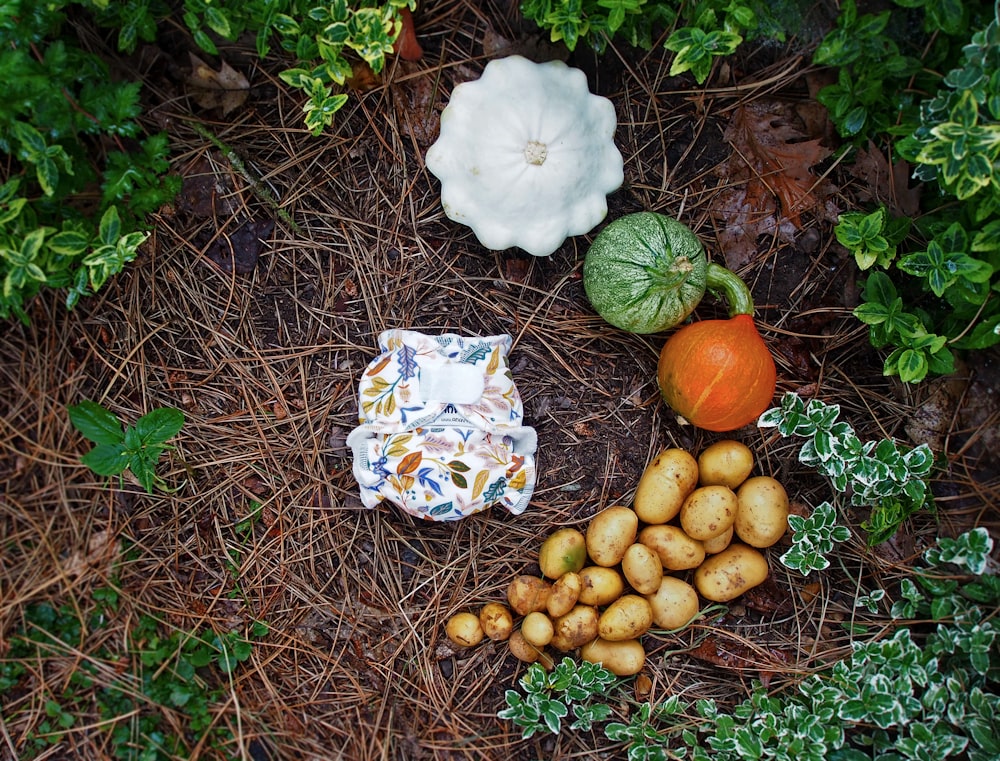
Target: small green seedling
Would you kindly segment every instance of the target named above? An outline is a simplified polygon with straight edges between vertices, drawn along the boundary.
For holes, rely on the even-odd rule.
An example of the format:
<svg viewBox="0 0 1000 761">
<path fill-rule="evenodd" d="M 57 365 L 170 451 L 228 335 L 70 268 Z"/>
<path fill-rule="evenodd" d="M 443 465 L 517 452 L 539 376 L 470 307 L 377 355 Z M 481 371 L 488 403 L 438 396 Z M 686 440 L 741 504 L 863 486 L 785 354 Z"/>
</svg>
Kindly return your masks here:
<svg viewBox="0 0 1000 761">
<path fill-rule="evenodd" d="M 182 411 L 172 408 L 157 408 L 139 418 L 134 426 L 124 427 L 114 414 L 99 404 L 85 399 L 81 404 L 68 407 L 69 417 L 75 428 L 96 446 L 80 460 L 95 473 L 104 476 L 119 476 L 128 469 L 149 494 L 153 493 L 153 488 L 166 489 L 166 483 L 154 472 L 161 453 L 172 448 L 165 443 L 179 432 L 185 422 Z"/>
</svg>

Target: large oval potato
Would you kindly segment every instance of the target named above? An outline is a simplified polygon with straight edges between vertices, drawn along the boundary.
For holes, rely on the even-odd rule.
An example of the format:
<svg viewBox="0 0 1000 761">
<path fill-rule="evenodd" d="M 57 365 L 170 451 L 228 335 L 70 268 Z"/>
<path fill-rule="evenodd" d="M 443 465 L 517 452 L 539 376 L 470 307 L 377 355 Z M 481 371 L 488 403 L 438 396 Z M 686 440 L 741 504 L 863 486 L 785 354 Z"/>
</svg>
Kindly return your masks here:
<svg viewBox="0 0 1000 761">
<path fill-rule="evenodd" d="M 579 572 L 585 564 L 587 557 L 587 549 L 584 533 L 574 528 L 567 527 L 556 530 L 544 540 L 539 551 L 539 565 L 543 576 L 552 579 L 557 579 L 567 572 Z"/>
<path fill-rule="evenodd" d="M 639 519 L 648 524 L 663 524 L 674 518 L 680 510 L 684 500 L 698 483 L 698 468 L 696 459 L 685 450 L 677 448 L 669 448 L 660 452 L 646 468 L 640 478 L 633 501 L 633 508 Z"/>
<path fill-rule="evenodd" d="M 598 610 L 592 606 L 578 604 L 568 613 L 554 620 L 553 625 L 554 631 L 553 636 L 549 644 L 558 651 L 565 652 L 578 648 L 598 637 Z"/>
<path fill-rule="evenodd" d="M 581 580 L 581 588 L 578 598 L 578 603 L 595 606 L 605 606 L 617 599 L 624 593 L 625 585 L 624 579 L 617 569 L 600 566 L 588 566 L 581 570 L 579 575 Z"/>
<path fill-rule="evenodd" d="M 534 611 L 541 611 L 546 609 L 547 602 L 551 587 L 551 583 L 539 577 L 528 575 L 521 575 L 514 578 L 508 586 L 507 597 L 511 608 L 517 613 L 522 616 Z"/>
<path fill-rule="evenodd" d="M 754 464 L 753 454 L 749 447 L 740 442 L 728 439 L 716 442 L 704 449 L 697 459 L 699 474 L 699 484 L 704 485 L 722 485 L 734 490 L 750 475 Z"/>
<path fill-rule="evenodd" d="M 716 602 L 727 602 L 734 599 L 750 589 L 760 584 L 767 578 L 769 570 L 766 559 L 758 550 L 743 544 L 734 544 L 718 554 L 711 556 L 694 572 L 694 585 L 703 598 Z"/>
<path fill-rule="evenodd" d="M 654 525 L 643 527 L 638 536 L 638 542 L 652 549 L 658 556 L 664 569 L 674 571 L 685 570 L 698 567 L 704 560 L 706 554 L 702 542 L 691 538 L 679 527 L 671 525 Z"/>
<path fill-rule="evenodd" d="M 582 581 L 579 573 L 567 572 L 557 579 L 553 584 L 546 605 L 546 609 L 551 618 L 557 618 L 569 612 L 578 601 L 582 586 Z"/>
<path fill-rule="evenodd" d="M 483 606 L 479 613 L 480 623 L 486 637 L 493 641 L 504 641 L 510 637 L 513 629 L 513 618 L 509 608 L 501 603 L 491 602 Z"/>
<path fill-rule="evenodd" d="M 637 674 L 643 667 L 645 660 L 644 648 L 639 640 L 608 641 L 599 638 L 581 647 L 581 659 L 591 663 L 600 664 L 617 676 L 622 677 Z"/>
<path fill-rule="evenodd" d="M 626 594 L 612 603 L 600 616 L 598 623 L 598 636 L 609 641 L 618 641 L 637 638 L 649 630 L 652 624 L 652 613 L 649 601 L 644 597 L 633 594 Z"/>
<path fill-rule="evenodd" d="M 690 584 L 683 580 L 672 576 L 664 576 L 656 592 L 646 596 L 652 612 L 653 623 L 660 628 L 668 630 L 677 630 L 687 625 L 697 614 L 699 610 L 699 600 L 697 592 Z"/>
<path fill-rule="evenodd" d="M 446 623 L 446 633 L 449 640 L 458 647 L 471 647 L 480 643 L 484 635 L 479 616 L 470 612 L 460 612 L 450 617 Z"/>
<path fill-rule="evenodd" d="M 696 540 L 705 540 L 710 539 L 724 532 L 734 524 L 738 507 L 738 500 L 735 493 L 726 486 L 713 485 L 696 488 L 687 498 L 681 508 L 680 515 L 681 527 L 687 535 Z"/>
<path fill-rule="evenodd" d="M 606 508 L 592 518 L 585 535 L 587 552 L 594 563 L 600 566 L 609 567 L 617 565 L 621 560 L 627 548 L 634 543 L 638 527 L 638 517 L 632 509 L 624 506 L 615 505 Z"/>
<path fill-rule="evenodd" d="M 626 550 L 621 562 L 622 571 L 626 579 L 633 589 L 641 594 L 649 594 L 657 589 L 663 574 L 662 563 L 656 551 L 641 543 L 635 543 Z"/>
<path fill-rule="evenodd" d="M 776 479 L 766 476 L 759 476 L 746 480 L 737 491 L 738 507 L 734 525 L 735 532 L 742 541 L 754 547 L 763 548 L 772 546 L 783 536 L 788 528 L 789 503 L 785 489 Z"/>
</svg>

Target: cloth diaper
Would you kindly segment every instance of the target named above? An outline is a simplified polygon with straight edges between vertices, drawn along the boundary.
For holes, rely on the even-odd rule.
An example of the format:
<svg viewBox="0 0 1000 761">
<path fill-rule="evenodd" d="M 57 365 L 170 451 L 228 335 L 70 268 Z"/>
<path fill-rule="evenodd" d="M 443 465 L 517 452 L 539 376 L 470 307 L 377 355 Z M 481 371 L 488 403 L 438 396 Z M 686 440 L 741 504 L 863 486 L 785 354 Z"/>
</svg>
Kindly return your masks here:
<svg viewBox="0 0 1000 761">
<path fill-rule="evenodd" d="M 511 336 L 466 337 L 455 334 L 427 335 L 416 331 L 395 329 L 382 332 L 378 339 L 380 354 L 368 365 L 359 382 L 359 424 L 346 439 L 354 454 L 353 472 L 359 484 L 362 503 L 370 509 L 388 500 L 418 518 L 439 521 L 456 520 L 498 504 L 517 516 L 526 510 L 535 486 L 534 456 L 538 442 L 534 429 L 523 425 L 523 406 L 506 359 L 512 343 Z"/>
</svg>

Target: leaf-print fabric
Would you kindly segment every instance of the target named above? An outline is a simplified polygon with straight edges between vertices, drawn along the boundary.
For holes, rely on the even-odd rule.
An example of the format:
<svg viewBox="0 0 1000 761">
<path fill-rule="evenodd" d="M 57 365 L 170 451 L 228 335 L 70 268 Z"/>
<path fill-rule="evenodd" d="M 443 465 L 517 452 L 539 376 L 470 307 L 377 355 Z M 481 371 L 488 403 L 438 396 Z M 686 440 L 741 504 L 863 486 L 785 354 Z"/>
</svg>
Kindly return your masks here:
<svg viewBox="0 0 1000 761">
<path fill-rule="evenodd" d="M 534 429 L 523 425 L 523 406 L 507 362 L 511 336 L 467 337 L 451 334 L 432 336 L 409 330 L 388 330 L 379 335 L 380 354 L 368 365 L 359 382 L 359 425 L 347 439 L 354 451 L 354 473 L 360 486 L 362 502 L 372 508 L 388 500 L 416 517 L 432 520 L 456 520 L 499 504 L 517 516 L 527 508 L 535 485 L 534 455 L 537 441 Z"/>
</svg>

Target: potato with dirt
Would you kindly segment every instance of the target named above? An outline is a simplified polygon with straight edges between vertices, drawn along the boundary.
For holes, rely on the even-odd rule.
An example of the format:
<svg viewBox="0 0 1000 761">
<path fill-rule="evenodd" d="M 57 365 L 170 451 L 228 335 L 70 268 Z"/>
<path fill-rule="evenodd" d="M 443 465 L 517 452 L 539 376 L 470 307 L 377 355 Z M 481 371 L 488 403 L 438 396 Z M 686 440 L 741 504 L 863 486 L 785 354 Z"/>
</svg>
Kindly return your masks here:
<svg viewBox="0 0 1000 761">
<path fill-rule="evenodd" d="M 461 612 L 450 617 L 446 624 L 446 634 L 448 638 L 455 646 L 463 648 L 473 647 L 482 641 L 484 633 L 479 616 L 470 612 Z"/>
<path fill-rule="evenodd" d="M 544 540 L 539 551 L 539 566 L 544 577 L 555 580 L 568 572 L 579 572 L 583 567 L 587 559 L 587 548 L 584 533 L 574 528 L 566 527 L 557 530 Z"/>
<path fill-rule="evenodd" d="M 696 568 L 704 561 L 706 553 L 702 542 L 691 538 L 679 526 L 669 525 L 653 525 L 644 527 L 638 534 L 638 542 L 648 547 L 656 553 L 663 568 L 672 571 L 678 571 Z"/>
<path fill-rule="evenodd" d="M 697 592 L 690 584 L 683 580 L 672 576 L 664 576 L 657 590 L 652 594 L 645 596 L 651 607 L 653 623 L 659 628 L 671 631 L 680 629 L 688 624 L 699 612 L 699 600 Z"/>
<path fill-rule="evenodd" d="M 788 528 L 789 502 L 785 489 L 776 479 L 766 476 L 759 476 L 746 480 L 737 491 L 738 507 L 734 524 L 735 533 L 745 543 L 757 548 L 765 548 L 774 545 L 785 533 Z"/>
<path fill-rule="evenodd" d="M 581 588 L 578 598 L 578 603 L 595 606 L 605 606 L 617 599 L 625 592 L 625 581 L 622 575 L 617 569 L 600 566 L 588 566 L 580 571 Z"/>
<path fill-rule="evenodd" d="M 645 652 L 642 643 L 637 639 L 617 641 L 610 641 L 599 638 L 581 647 L 580 655 L 582 660 L 601 665 L 617 676 L 622 677 L 635 675 L 641 671 L 645 662 Z"/>
<path fill-rule="evenodd" d="M 557 618 L 568 613 L 579 600 L 583 584 L 580 573 L 568 572 L 558 578 L 552 585 L 546 606 L 547 611 L 550 617 Z"/>
<path fill-rule="evenodd" d="M 546 609 L 547 602 L 551 589 L 551 583 L 537 576 L 524 574 L 516 577 L 509 584 L 507 592 L 508 602 L 513 611 L 522 616 L 534 611 L 542 611 Z"/>
<path fill-rule="evenodd" d="M 649 524 L 664 524 L 671 520 L 678 514 L 685 499 L 696 486 L 698 482 L 698 465 L 694 457 L 688 451 L 678 448 L 669 448 L 660 452 L 642 473 L 633 501 L 633 510 L 642 522 Z"/>
<path fill-rule="evenodd" d="M 734 490 L 748 478 L 754 466 L 753 452 L 744 444 L 734 440 L 727 439 L 716 442 L 705 448 L 697 458 L 700 485 L 722 485 Z"/>
<path fill-rule="evenodd" d="M 759 551 L 745 544 L 733 544 L 719 554 L 711 556 L 694 572 L 694 586 L 702 597 L 715 602 L 728 602 L 738 597 L 750 589 L 764 582 L 768 575 L 769 571 L 766 559 Z"/>
<path fill-rule="evenodd" d="M 515 631 L 510 636 L 508 643 L 508 647 L 511 653 L 519 660 L 525 663 L 533 663 L 539 660 L 543 656 L 543 651 L 528 642 L 520 631 Z"/>
<path fill-rule="evenodd" d="M 594 564 L 605 567 L 611 567 L 619 564 L 627 548 L 634 543 L 638 528 L 638 517 L 632 509 L 619 505 L 614 505 L 604 509 L 592 518 L 587 528 L 585 536 L 587 552 Z"/>
<path fill-rule="evenodd" d="M 501 603 L 492 602 L 484 605 L 479 614 L 480 623 L 486 637 L 493 641 L 504 641 L 510 637 L 513 629 L 513 619 L 510 609 Z"/>
<path fill-rule="evenodd" d="M 598 622 L 598 636 L 605 640 L 616 641 L 639 638 L 652 626 L 652 613 L 650 604 L 646 598 L 635 594 L 626 594 L 612 603 L 600 616 Z"/>
<path fill-rule="evenodd" d="M 553 648 L 562 652 L 566 652 L 578 648 L 598 637 L 598 613 L 597 608 L 587 605 L 578 604 L 568 613 L 558 618 L 553 621 L 554 633 L 550 643 Z"/>
<path fill-rule="evenodd" d="M 680 523 L 684 533 L 693 539 L 703 541 L 717 536 L 723 533 L 734 524 L 738 507 L 738 500 L 735 493 L 730 488 L 720 485 L 698 487 L 685 499 L 680 512 Z"/>
</svg>

